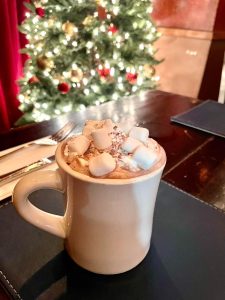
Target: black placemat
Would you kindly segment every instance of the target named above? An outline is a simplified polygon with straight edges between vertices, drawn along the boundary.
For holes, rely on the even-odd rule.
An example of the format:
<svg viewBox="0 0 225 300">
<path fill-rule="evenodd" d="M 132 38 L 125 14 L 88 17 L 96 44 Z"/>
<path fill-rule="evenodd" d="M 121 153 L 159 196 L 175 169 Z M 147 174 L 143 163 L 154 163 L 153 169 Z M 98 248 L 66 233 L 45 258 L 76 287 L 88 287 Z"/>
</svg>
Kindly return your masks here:
<svg viewBox="0 0 225 300">
<path fill-rule="evenodd" d="M 97 275 L 82 269 L 71 261 L 64 250 L 62 240 L 36 228 L 22 220 L 17 214 L 11 203 L 5 204 L 0 208 L 0 273 L 1 283 L 14 299 L 44 299 L 49 300 L 53 299 L 106 300 L 146 300 L 150 299 L 165 300 L 195 299 L 214 300 L 225 299 L 225 214 L 221 211 L 198 200 L 170 186 L 164 182 L 161 182 L 157 199 L 154 220 L 152 243 L 150 250 L 144 261 L 131 271 L 122 274 L 110 276 Z M 60 213 L 64 210 L 60 192 L 46 191 L 39 191 L 32 195 L 32 201 L 40 207 L 52 212 Z"/>
<path fill-rule="evenodd" d="M 222 137 L 225 137 L 225 105 L 212 100 L 208 100 L 203 102 L 197 106 L 181 114 L 176 115 L 171 117 L 171 121 L 177 123 L 197 129 L 215 135 Z"/>
</svg>

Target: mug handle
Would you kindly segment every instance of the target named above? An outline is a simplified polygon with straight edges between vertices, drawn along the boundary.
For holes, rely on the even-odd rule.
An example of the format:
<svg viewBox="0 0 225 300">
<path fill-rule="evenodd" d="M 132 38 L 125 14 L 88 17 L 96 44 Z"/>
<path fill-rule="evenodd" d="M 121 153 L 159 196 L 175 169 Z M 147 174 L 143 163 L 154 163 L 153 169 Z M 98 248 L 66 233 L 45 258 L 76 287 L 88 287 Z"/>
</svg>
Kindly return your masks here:
<svg viewBox="0 0 225 300">
<path fill-rule="evenodd" d="M 18 182 L 15 187 L 13 193 L 13 202 L 18 213 L 27 221 L 39 228 L 57 236 L 62 238 L 66 238 L 65 222 L 63 216 L 56 215 L 49 213 L 43 211 L 32 204 L 28 199 L 29 194 L 35 191 L 40 189 L 45 188 L 55 189 L 63 192 L 63 181 L 61 176 L 59 170 L 54 171 L 50 170 L 44 171 L 38 171 L 27 175 Z"/>
</svg>

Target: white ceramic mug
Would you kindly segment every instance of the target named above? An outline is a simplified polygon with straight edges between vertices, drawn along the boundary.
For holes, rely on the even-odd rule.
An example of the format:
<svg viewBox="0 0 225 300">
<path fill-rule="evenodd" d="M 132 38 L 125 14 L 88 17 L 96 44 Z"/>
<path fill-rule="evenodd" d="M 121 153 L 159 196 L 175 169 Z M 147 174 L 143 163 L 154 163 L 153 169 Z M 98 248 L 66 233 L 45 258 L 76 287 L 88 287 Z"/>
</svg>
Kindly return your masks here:
<svg viewBox="0 0 225 300">
<path fill-rule="evenodd" d="M 56 153 L 56 160 L 59 167 L 56 171 L 37 171 L 26 176 L 18 182 L 14 190 L 13 197 L 13 202 L 18 212 L 25 220 L 42 229 L 65 239 L 65 247 L 70 256 L 77 264 L 86 269 L 93 272 L 103 274 L 112 274 L 121 273 L 130 270 L 142 261 L 148 252 L 150 245 L 154 210 L 156 197 L 160 180 L 166 161 L 166 156 L 163 149 L 163 156 L 159 164 L 157 169 L 150 174 L 130 179 L 98 179 L 87 176 L 74 171 L 67 165 L 62 157 L 62 144 L 58 146 Z M 60 216 L 48 213 L 41 210 L 31 204 L 27 197 L 32 192 L 42 188 L 51 188 L 59 190 L 65 193 L 66 201 L 67 204 L 64 216 Z"/>
</svg>

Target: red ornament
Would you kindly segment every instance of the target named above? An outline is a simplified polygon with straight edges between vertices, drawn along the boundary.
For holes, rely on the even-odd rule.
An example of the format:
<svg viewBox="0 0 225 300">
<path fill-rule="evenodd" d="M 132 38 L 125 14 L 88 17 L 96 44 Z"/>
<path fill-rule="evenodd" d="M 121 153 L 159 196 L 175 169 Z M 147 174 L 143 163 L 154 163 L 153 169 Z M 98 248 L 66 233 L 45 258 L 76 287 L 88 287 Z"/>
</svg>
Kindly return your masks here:
<svg viewBox="0 0 225 300">
<path fill-rule="evenodd" d="M 111 24 L 108 28 L 108 32 L 112 32 L 110 33 L 115 34 L 118 30 L 118 29 L 115 25 Z"/>
<path fill-rule="evenodd" d="M 35 9 L 37 15 L 42 18 L 43 17 L 45 16 L 45 10 L 41 7 L 37 7 L 36 10 Z"/>
<path fill-rule="evenodd" d="M 39 82 L 39 81 L 38 77 L 34 76 L 32 76 L 28 81 L 29 84 L 34 84 Z"/>
<path fill-rule="evenodd" d="M 63 83 L 58 84 L 58 90 L 63 94 L 67 94 L 69 92 L 70 88 L 69 84 L 65 82 L 61 82 Z"/>
<path fill-rule="evenodd" d="M 110 74 L 110 69 L 108 68 L 102 68 L 104 69 L 99 69 L 97 70 L 99 75 L 104 78 L 108 77 Z"/>
<path fill-rule="evenodd" d="M 126 79 L 129 83 L 134 84 L 135 84 L 137 80 L 137 76 L 139 76 L 135 73 L 127 73 L 126 75 Z"/>
</svg>

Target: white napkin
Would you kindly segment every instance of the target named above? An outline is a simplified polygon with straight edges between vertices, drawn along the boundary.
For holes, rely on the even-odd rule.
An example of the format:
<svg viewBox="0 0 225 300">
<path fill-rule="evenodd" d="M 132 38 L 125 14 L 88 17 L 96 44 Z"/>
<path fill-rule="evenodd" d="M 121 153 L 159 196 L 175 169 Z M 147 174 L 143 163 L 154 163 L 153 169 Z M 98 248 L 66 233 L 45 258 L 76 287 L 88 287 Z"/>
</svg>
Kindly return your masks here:
<svg viewBox="0 0 225 300">
<path fill-rule="evenodd" d="M 54 155 L 57 145 L 48 146 L 42 145 L 33 145 L 21 150 L 20 150 L 1 160 L 0 161 L 0 175 L 16 170 L 22 167 L 26 166 L 43 158 L 48 157 Z M 6 184 L 4 186 L 0 187 L 0 201 L 11 195 L 16 183 L 17 183 L 19 179 L 18 179 L 14 181 Z M 56 163 L 51 163 L 53 164 L 48 165 L 42 169 L 56 169 L 57 167 Z M 0 152 L 0 156 L 13 150 L 20 147 L 21 145 L 20 146 L 11 148 Z"/>
</svg>

